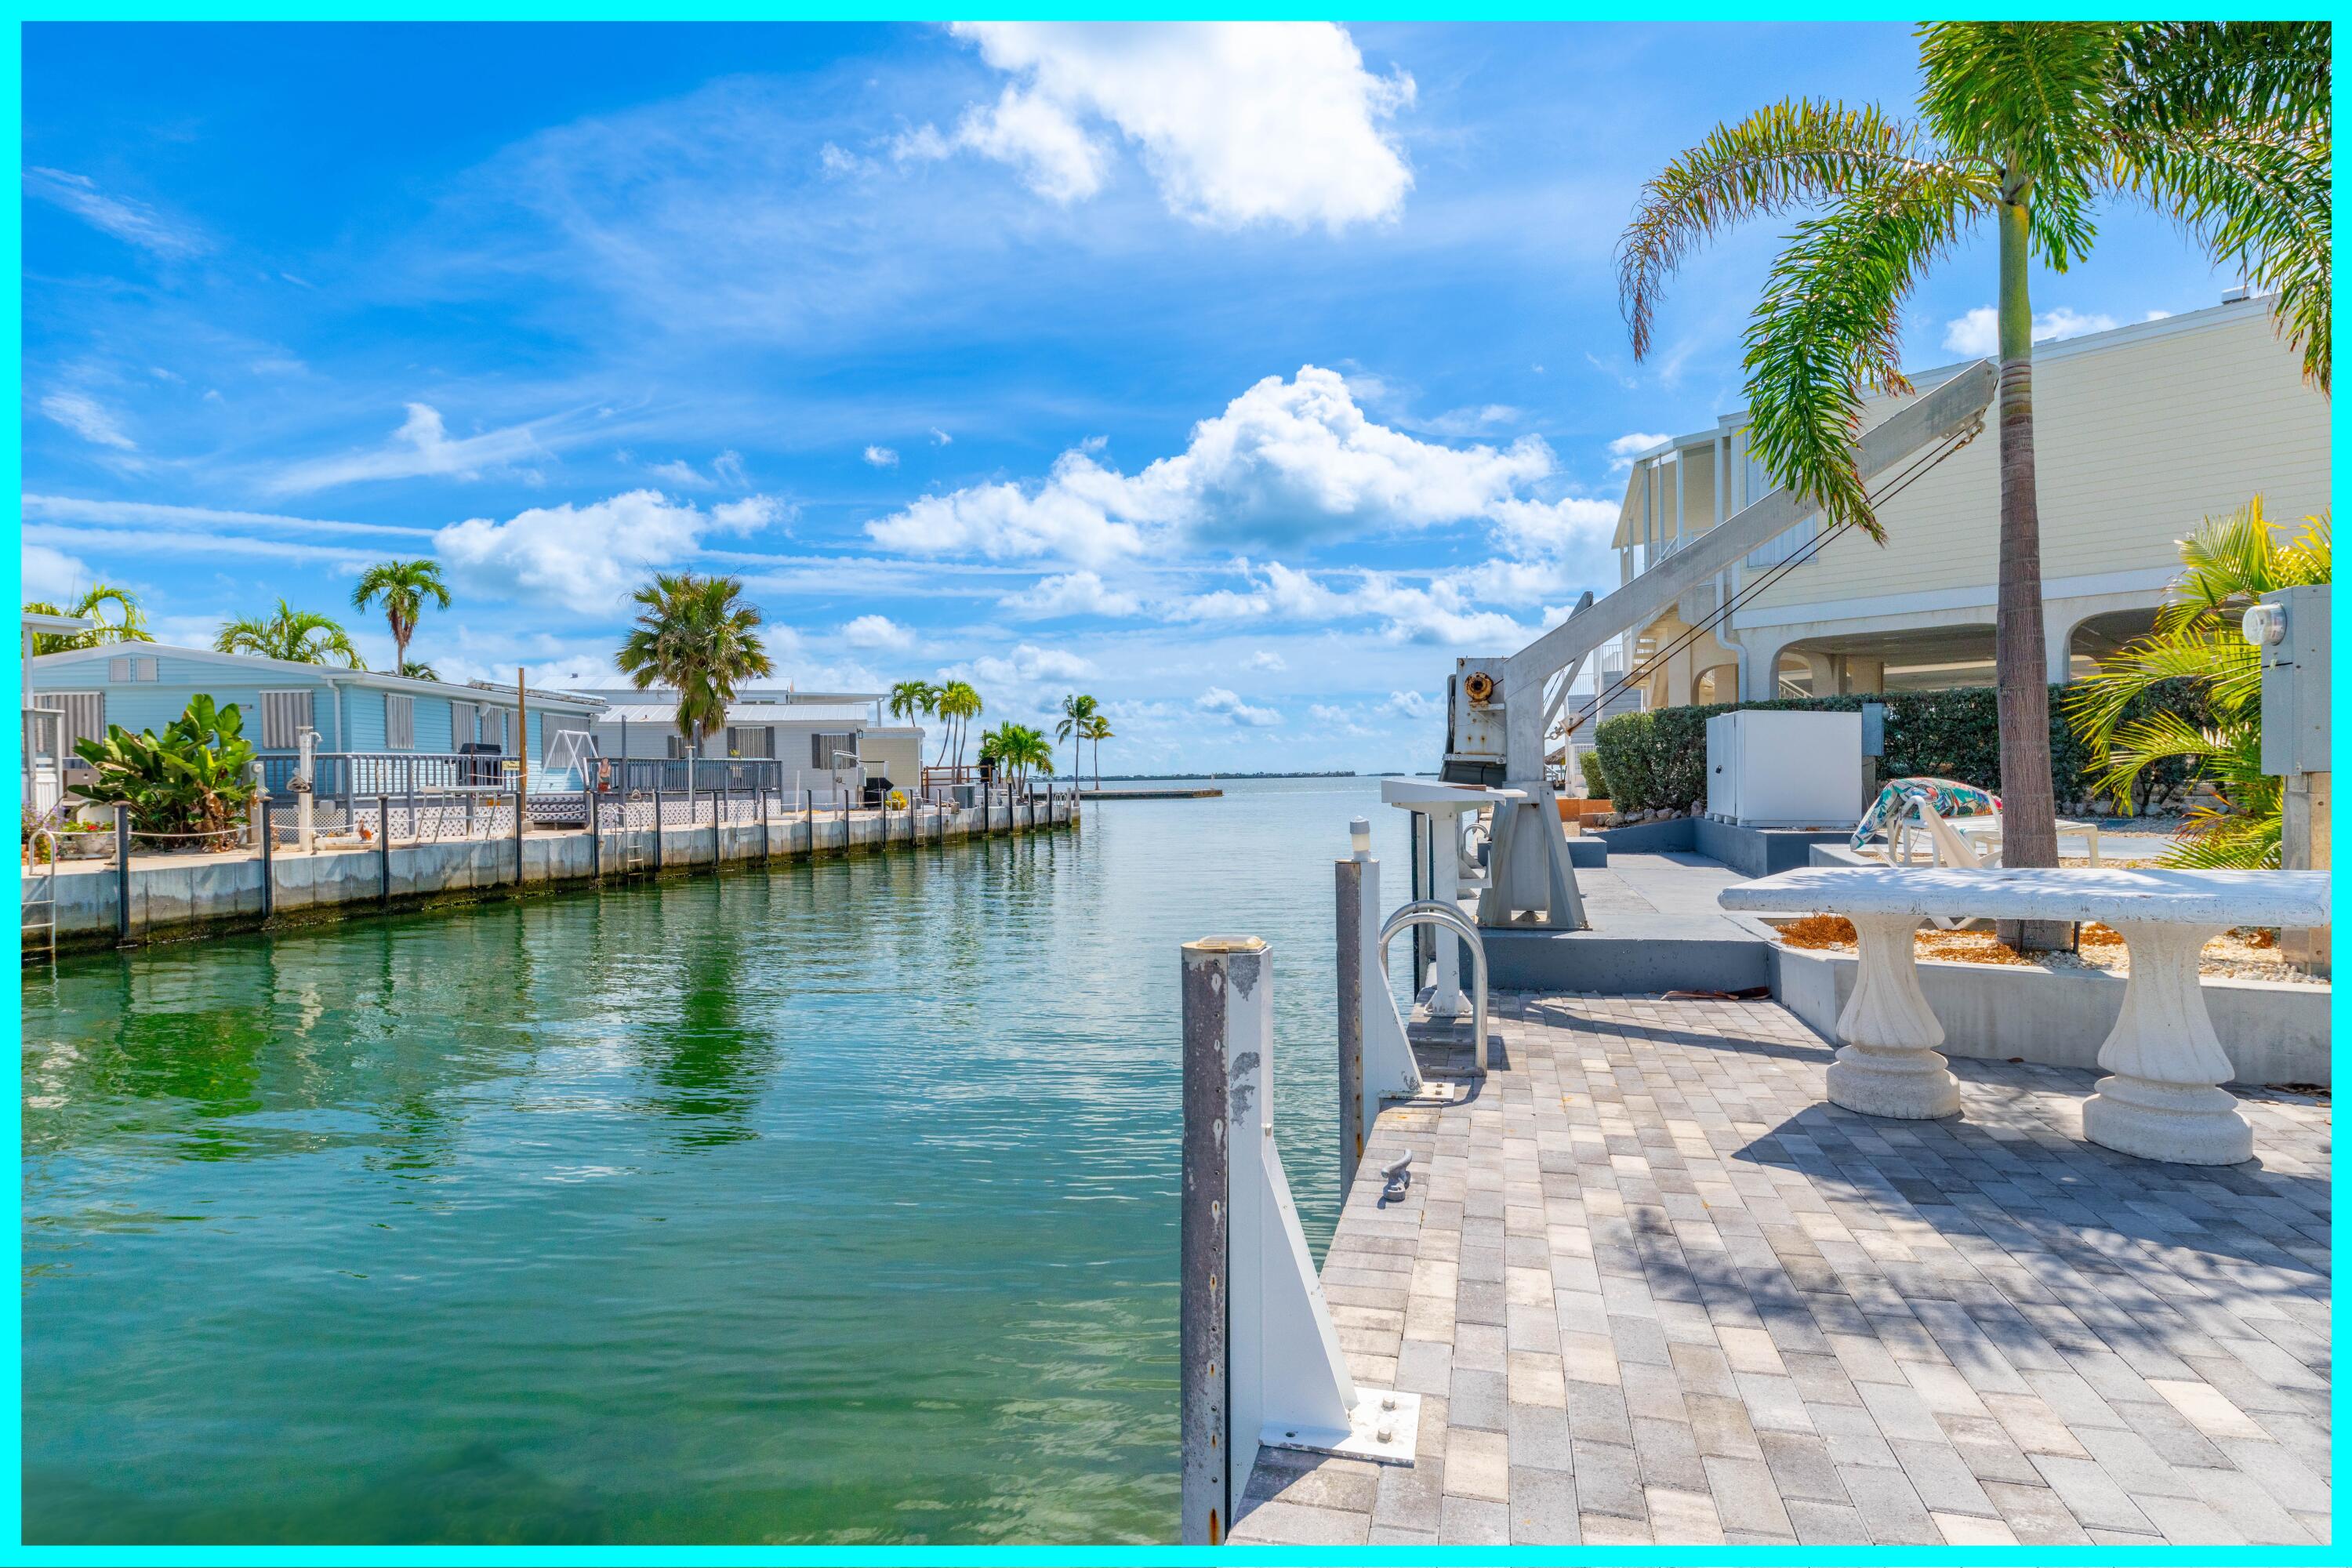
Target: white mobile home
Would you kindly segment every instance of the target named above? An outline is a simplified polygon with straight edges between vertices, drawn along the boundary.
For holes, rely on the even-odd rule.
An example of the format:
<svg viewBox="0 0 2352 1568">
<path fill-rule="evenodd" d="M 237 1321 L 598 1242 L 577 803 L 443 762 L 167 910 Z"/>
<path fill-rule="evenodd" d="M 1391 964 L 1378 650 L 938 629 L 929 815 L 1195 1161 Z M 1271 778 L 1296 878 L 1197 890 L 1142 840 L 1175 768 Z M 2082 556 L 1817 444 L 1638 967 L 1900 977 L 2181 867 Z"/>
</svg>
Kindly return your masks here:
<svg viewBox="0 0 2352 1568">
<path fill-rule="evenodd" d="M 729 710 L 724 729 L 704 738 L 699 754 L 708 758 L 772 759 L 780 763 L 781 788 L 828 790 L 853 756 L 864 781 L 887 780 L 911 791 L 919 784 L 924 731 L 888 717 L 883 694 L 798 692 L 784 687 L 744 688 Z M 592 729 L 600 756 L 668 759 L 683 755 L 686 748 L 676 724 L 676 695 L 669 689 L 618 687 L 574 691 L 604 702 Z"/>
</svg>

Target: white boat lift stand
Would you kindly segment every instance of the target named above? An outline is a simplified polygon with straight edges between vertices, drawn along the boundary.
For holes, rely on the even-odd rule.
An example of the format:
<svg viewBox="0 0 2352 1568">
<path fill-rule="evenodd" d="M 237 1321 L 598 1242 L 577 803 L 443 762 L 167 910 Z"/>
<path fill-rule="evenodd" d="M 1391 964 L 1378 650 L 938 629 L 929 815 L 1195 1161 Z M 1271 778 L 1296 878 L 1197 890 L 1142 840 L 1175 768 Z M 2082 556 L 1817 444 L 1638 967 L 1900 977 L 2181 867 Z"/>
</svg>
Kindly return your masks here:
<svg viewBox="0 0 2352 1568">
<path fill-rule="evenodd" d="M 1433 848 L 1429 900 L 1457 910 L 1462 892 L 1459 849 L 1463 815 L 1494 808 L 1497 827 L 1489 851 L 1498 875 L 1509 844 L 1502 828 L 1512 807 L 1528 803 L 1525 792 L 1414 778 L 1391 777 L 1381 780 L 1381 796 L 1386 804 L 1427 818 L 1427 831 Z M 1434 962 L 1428 1011 L 1433 1020 L 1450 1021 L 1458 1017 L 1463 1006 L 1460 952 L 1455 943 L 1442 938 L 1433 943 Z M 1577 925 L 1582 924 L 1580 900 L 1575 902 Z M 1574 900 L 1572 872 L 1568 884 L 1569 897 Z M 1417 990 L 1423 977 L 1416 973 L 1412 980 Z M 1368 1007 L 1368 1016 L 1376 1016 L 1380 1009 Z"/>
</svg>

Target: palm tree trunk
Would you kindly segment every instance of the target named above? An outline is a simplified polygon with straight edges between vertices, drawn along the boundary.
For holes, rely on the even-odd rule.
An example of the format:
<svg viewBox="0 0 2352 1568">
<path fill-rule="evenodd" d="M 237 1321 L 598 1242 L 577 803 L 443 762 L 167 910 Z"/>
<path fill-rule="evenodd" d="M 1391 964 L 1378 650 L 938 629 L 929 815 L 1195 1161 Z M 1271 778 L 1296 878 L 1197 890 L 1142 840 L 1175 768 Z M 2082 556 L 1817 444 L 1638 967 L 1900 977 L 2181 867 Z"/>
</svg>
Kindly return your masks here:
<svg viewBox="0 0 2352 1568">
<path fill-rule="evenodd" d="M 2049 868 L 2057 864 L 2049 723 L 2047 660 L 2041 575 L 2032 381 L 2032 319 L 2028 283 L 2028 192 L 2013 171 L 2010 186 L 2016 197 L 2000 204 L 1999 328 L 2000 365 L 1998 395 L 2000 487 L 1996 638 L 1997 710 L 2001 776 L 2003 864 L 2012 868 Z M 2055 948 L 2065 940 L 2066 926 L 2055 921 L 2021 921 L 2001 923 L 2001 938 L 2021 950 Z"/>
</svg>

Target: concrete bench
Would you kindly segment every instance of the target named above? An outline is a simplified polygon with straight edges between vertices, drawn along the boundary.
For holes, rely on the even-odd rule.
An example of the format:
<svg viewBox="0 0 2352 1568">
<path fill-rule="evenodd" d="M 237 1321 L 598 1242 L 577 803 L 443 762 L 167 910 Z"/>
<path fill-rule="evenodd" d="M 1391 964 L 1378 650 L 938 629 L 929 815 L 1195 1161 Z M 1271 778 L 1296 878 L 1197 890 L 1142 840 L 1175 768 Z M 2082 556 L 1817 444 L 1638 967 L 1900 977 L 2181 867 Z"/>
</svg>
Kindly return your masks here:
<svg viewBox="0 0 2352 1568">
<path fill-rule="evenodd" d="M 1956 1113 L 1958 1088 L 1937 1047 L 1945 1037 L 1920 989 L 1913 938 L 1923 921 L 1937 918 L 2104 922 L 2125 939 L 2132 964 L 2120 1015 L 2097 1056 L 2105 1076 L 2084 1108 L 2084 1133 L 2095 1142 L 2143 1158 L 2193 1164 L 2231 1164 L 2252 1158 L 2252 1130 L 2222 1085 L 2232 1072 L 2208 1016 L 2199 980 L 2199 953 L 2210 936 L 2240 925 L 2322 928 L 2331 924 L 2329 874 L 2324 871 L 2222 871 L 2097 869 L 1921 869 L 1815 867 L 1723 889 L 1717 900 L 1727 911 L 1842 914 L 1857 929 L 1859 958 L 1855 986 L 1836 1024 L 1842 1047 L 1827 1075 L 1831 1101 L 1870 1115 L 1918 1119 Z"/>
</svg>

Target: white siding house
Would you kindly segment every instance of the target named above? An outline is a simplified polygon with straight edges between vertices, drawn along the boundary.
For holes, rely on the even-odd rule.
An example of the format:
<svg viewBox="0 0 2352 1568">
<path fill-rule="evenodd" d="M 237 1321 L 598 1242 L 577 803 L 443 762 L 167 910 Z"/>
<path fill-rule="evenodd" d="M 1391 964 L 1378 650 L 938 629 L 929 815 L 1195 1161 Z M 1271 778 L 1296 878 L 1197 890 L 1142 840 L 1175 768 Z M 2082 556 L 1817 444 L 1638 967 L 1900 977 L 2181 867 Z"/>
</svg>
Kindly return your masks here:
<svg viewBox="0 0 2352 1568">
<path fill-rule="evenodd" d="M 874 693 L 801 693 L 781 686 L 743 688 L 721 731 L 704 738 L 700 756 L 773 759 L 781 763 L 782 788 L 830 789 L 835 752 L 856 754 L 866 780 L 887 779 L 911 791 L 919 782 L 924 730 L 888 717 L 884 695 Z M 675 724 L 676 693 L 663 688 L 616 687 L 585 690 L 606 704 L 595 716 L 592 731 L 601 756 L 658 758 L 682 755 L 683 742 Z"/>
<path fill-rule="evenodd" d="M 2299 358 L 2275 332 L 2269 300 L 2254 298 L 2034 348 L 2037 483 L 2050 679 L 2056 683 L 2088 673 L 2096 656 L 2145 631 L 2179 567 L 2176 543 L 2200 522 L 2261 495 L 2273 523 L 2290 529 L 2330 506 L 2329 401 L 2302 381 Z M 1989 414 L 1986 432 L 1878 510 L 1886 543 L 1850 531 L 1738 607 L 1727 621 L 1661 662 L 1642 684 L 1645 707 L 1788 695 L 1932 689 L 1991 684 L 1998 528 L 1998 435 Z M 1633 468 L 1615 541 L 1625 582 L 1765 494 L 1770 483 L 1747 452 L 1745 411 L 1645 453 Z M 1685 594 L 1675 609 L 1625 640 L 1629 666 L 1667 647 L 1766 569 L 1796 554 L 1814 535 L 1811 521 L 1751 553 L 1738 568 Z M 1866 405 L 1867 426 L 1889 416 L 1903 401 L 1881 396 Z M 1925 394 L 1962 366 L 1913 373 Z"/>
</svg>

